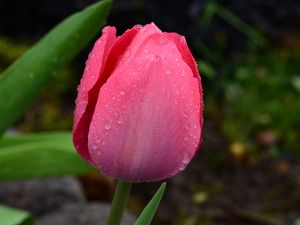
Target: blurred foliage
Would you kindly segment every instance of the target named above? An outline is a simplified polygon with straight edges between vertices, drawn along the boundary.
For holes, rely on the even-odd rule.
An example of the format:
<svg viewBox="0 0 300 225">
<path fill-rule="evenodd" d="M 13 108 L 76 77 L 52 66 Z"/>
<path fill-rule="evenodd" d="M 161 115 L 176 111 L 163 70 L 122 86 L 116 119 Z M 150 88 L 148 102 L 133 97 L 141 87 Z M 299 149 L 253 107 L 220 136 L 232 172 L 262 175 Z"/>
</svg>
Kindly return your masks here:
<svg viewBox="0 0 300 225">
<path fill-rule="evenodd" d="M 208 108 L 216 106 L 221 114 L 221 128 L 224 134 L 230 141 L 244 143 L 249 150 L 257 149 L 261 147 L 273 150 L 272 153 L 278 154 L 279 152 L 292 151 L 296 152 L 300 143 L 300 132 L 299 134 L 300 120 L 299 116 L 300 108 L 300 91 L 299 87 L 300 83 L 300 64 L 299 66 L 300 55 L 299 46 L 294 46 L 293 51 L 286 48 L 276 49 L 268 53 L 259 55 L 253 54 L 240 55 L 233 61 L 232 74 L 226 74 L 222 77 L 218 77 L 217 84 L 214 86 L 217 90 L 208 97 Z M 232 150 L 236 153 L 237 147 Z M 218 99 L 222 102 L 220 103 L 215 101 Z"/>
<path fill-rule="evenodd" d="M 74 62 L 70 66 L 63 68 L 55 78 L 49 81 L 43 92 L 35 104 L 24 114 L 22 119 L 19 122 L 17 126 L 21 131 L 60 130 L 69 130 L 72 126 L 72 117 L 71 117 L 73 109 L 68 103 L 72 98 L 72 93 L 69 91 L 75 92 L 74 87 L 76 87 L 78 80 L 74 79 L 74 75 L 78 69 Z M 13 62 L 29 49 L 32 44 L 30 41 L 12 41 L 5 37 L 0 37 L 0 73 L 6 67 Z"/>
<path fill-rule="evenodd" d="M 32 178 L 40 178 L 52 176 L 78 175 L 93 171 L 95 170 L 85 163 L 75 152 L 72 141 L 72 136 L 70 132 L 57 132 L 44 133 L 40 132 L 31 134 L 3 136 L 0 140 L 0 163 L 1 167 L 0 176 L 0 181 L 29 179 Z"/>
</svg>

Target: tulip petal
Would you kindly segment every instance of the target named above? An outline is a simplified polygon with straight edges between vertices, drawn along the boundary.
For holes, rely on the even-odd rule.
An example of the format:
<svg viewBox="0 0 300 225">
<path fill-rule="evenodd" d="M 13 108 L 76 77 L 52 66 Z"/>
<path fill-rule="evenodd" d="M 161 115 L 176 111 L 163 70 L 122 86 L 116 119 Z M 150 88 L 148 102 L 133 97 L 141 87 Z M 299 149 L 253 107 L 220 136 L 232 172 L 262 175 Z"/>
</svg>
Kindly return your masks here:
<svg viewBox="0 0 300 225">
<path fill-rule="evenodd" d="M 109 76 L 118 62 L 119 60 L 118 55 L 122 55 L 127 47 L 131 42 L 133 38 L 139 30 L 140 26 L 135 26 L 116 40 L 116 36 L 115 35 L 116 31 L 114 27 L 106 27 L 103 29 L 103 33 L 100 39 L 95 43 L 94 47 L 89 55 L 81 82 L 78 88 L 78 94 L 74 116 L 73 139 L 74 144 L 78 152 L 86 161 L 90 162 L 90 156 L 88 150 L 88 133 L 92 117 L 94 113 L 95 105 L 97 101 L 99 90 L 106 81 Z"/>
<path fill-rule="evenodd" d="M 182 58 L 185 62 L 191 69 L 194 75 L 198 80 L 199 84 L 199 88 L 201 96 L 201 99 L 203 99 L 202 93 L 203 93 L 201 82 L 201 77 L 198 70 L 197 64 L 193 56 L 188 47 L 188 45 L 184 36 L 179 35 L 176 33 L 164 33 L 168 38 L 173 40 L 175 43 L 178 49 L 181 54 Z M 203 115 L 203 100 L 200 105 L 200 111 L 199 109 L 200 115 L 200 119 L 201 128 L 203 125 L 203 118 L 202 113 Z"/>
<path fill-rule="evenodd" d="M 178 33 L 164 33 L 168 38 L 173 40 L 182 56 L 183 60 L 189 65 L 195 77 L 200 78 L 198 71 L 196 62 L 189 49 L 186 41 L 185 37 L 177 34 Z"/>
<path fill-rule="evenodd" d="M 116 39 L 116 29 L 113 27 L 105 27 L 102 32 L 102 36 L 96 42 L 86 62 L 85 70 L 79 86 L 78 87 L 78 93 L 76 101 L 76 105 L 74 114 L 73 137 L 73 141 L 76 148 L 78 152 L 81 156 L 87 160 L 89 160 L 89 155 L 87 150 L 87 146 L 85 142 L 87 134 L 89 127 L 87 111 L 89 100 L 89 93 L 96 83 L 100 76 L 106 61 L 107 55 L 109 50 L 115 41 Z"/>
<path fill-rule="evenodd" d="M 195 77 L 191 68 L 184 60 L 175 42 L 162 33 L 155 33 L 143 41 L 143 46 L 128 63 L 120 64 L 114 71 L 100 90 L 95 110 L 90 127 L 88 141 L 89 153 L 92 159 L 92 164 L 107 174 L 124 180 L 136 182 L 161 179 L 171 176 L 184 169 L 195 153 L 199 145 L 201 134 L 201 118 L 200 113 L 202 101 L 202 95 L 199 90 L 199 78 Z"/>
<path fill-rule="evenodd" d="M 133 58 L 137 56 L 135 55 L 141 50 L 143 50 L 143 46 L 149 37 L 150 36 L 154 34 L 161 33 L 161 31 L 153 22 L 142 27 L 138 33 L 132 41 L 132 42 L 128 48 L 126 54 L 125 53 L 121 60 L 123 62 L 121 63 L 126 63 L 127 60 L 127 62 Z"/>
</svg>

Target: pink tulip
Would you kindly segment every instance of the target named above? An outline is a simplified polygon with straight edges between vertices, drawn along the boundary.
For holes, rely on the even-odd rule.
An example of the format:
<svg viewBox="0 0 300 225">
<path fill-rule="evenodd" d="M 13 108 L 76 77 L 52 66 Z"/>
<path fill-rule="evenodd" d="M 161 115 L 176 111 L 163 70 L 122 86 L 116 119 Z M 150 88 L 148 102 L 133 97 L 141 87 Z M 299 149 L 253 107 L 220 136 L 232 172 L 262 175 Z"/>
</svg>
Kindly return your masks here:
<svg viewBox="0 0 300 225">
<path fill-rule="evenodd" d="M 116 28 L 108 26 L 103 29 L 101 38 L 97 40 L 87 60 L 85 70 L 78 89 L 73 130 L 73 141 L 78 153 L 89 163 L 107 175 L 127 181 L 138 182 L 163 179 L 174 175 L 185 168 L 197 151 L 201 142 L 201 138 L 203 119 L 203 105 L 201 81 L 195 61 L 188 47 L 184 37 L 174 33 L 163 32 L 152 23 L 144 26 L 137 25 L 127 31 L 122 35 L 116 38 Z"/>
</svg>

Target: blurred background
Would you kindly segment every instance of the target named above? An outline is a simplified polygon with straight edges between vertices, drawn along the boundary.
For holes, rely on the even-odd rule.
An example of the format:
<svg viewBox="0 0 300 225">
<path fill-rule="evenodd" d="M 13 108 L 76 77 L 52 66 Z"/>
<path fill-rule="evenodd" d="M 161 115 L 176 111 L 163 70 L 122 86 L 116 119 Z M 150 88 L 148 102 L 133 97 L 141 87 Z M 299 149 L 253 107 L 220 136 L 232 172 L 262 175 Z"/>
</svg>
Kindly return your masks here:
<svg viewBox="0 0 300 225">
<path fill-rule="evenodd" d="M 193 54 L 198 62 L 204 88 L 205 108 L 205 120 L 201 150 L 186 170 L 168 181 L 168 188 L 154 223 L 158 225 L 241 225 L 245 224 L 266 225 L 300 224 L 300 101 L 300 2 L 296 0 L 250 0 L 246 1 L 238 0 L 164 0 L 115 0 L 107 23 L 117 27 L 119 34 L 136 24 L 144 24 L 153 22 L 164 31 L 176 32 L 185 36 Z M 92 0 L 54 1 L 22 0 L 0 0 L 0 72 L 20 56 L 55 25 L 67 16 L 96 1 Z M 51 82 L 36 102 L 14 126 L 15 130 L 23 132 L 70 130 L 72 126 L 72 116 L 77 87 L 83 71 L 85 61 L 92 46 L 91 43 L 80 55 Z M 102 177 L 91 175 L 80 177 L 81 184 L 89 201 L 110 201 L 112 193 L 112 181 Z M 156 189 L 158 184 L 135 184 L 129 204 L 130 211 L 134 214 L 138 214 Z"/>
</svg>

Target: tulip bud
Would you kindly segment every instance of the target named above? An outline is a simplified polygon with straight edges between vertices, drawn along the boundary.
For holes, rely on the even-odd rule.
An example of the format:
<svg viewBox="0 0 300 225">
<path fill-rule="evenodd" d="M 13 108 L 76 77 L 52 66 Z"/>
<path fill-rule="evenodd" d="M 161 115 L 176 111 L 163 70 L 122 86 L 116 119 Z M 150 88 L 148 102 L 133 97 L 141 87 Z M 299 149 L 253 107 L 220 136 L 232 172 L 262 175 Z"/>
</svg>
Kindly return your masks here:
<svg viewBox="0 0 300 225">
<path fill-rule="evenodd" d="M 107 26 L 103 30 L 101 38 L 97 40 L 88 58 L 82 79 L 79 86 L 74 116 L 73 141 L 78 153 L 89 163 L 107 175 L 130 182 L 138 182 L 163 179 L 174 175 L 185 168 L 197 151 L 201 141 L 203 118 L 203 103 L 201 82 L 195 61 L 188 47 L 184 37 L 174 33 L 163 32 L 152 23 L 144 26 L 137 25 L 127 31 L 122 35 L 116 38 L 116 28 Z"/>
</svg>

